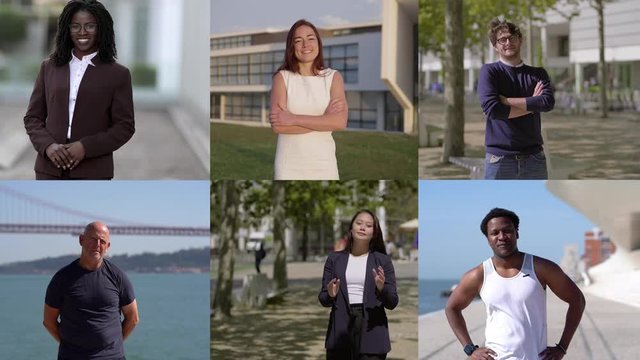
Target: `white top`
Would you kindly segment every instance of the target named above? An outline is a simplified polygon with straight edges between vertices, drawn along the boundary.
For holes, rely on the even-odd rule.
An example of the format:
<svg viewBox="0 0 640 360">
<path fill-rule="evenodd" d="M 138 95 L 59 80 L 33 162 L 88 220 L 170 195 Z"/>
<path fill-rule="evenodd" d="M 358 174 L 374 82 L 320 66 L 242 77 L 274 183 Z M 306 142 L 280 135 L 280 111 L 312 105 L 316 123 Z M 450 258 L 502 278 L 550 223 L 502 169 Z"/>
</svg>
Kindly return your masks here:
<svg viewBox="0 0 640 360">
<path fill-rule="evenodd" d="M 335 144 L 330 131 L 312 131 L 304 134 L 279 134 L 277 144 L 274 168 L 274 180 L 339 180 L 335 148 Z M 291 113 L 299 115 L 310 115 L 314 116 L 323 115 L 330 102 L 330 94 L 333 77 L 336 71 L 331 69 L 325 69 L 316 76 L 305 76 L 288 71 L 280 71 L 278 76 L 283 77 L 287 93 L 287 108 Z"/>
<path fill-rule="evenodd" d="M 72 56 L 69 65 L 70 69 L 69 96 L 69 117 L 67 135 L 67 139 L 71 139 L 71 129 L 77 96 L 79 87 L 83 77 L 89 65 L 96 66 L 91 61 L 97 54 L 97 52 L 84 56 L 81 61 L 74 55 L 72 50 L 71 54 Z"/>
<path fill-rule="evenodd" d="M 495 351 L 498 355 L 495 360 L 539 360 L 538 354 L 547 348 L 546 294 L 535 273 L 533 263 L 533 256 L 526 253 L 520 273 L 511 278 L 504 278 L 496 272 L 491 257 L 483 262 L 484 279 L 480 295 L 486 307 L 487 317 L 485 336 L 486 341 L 485 346 Z"/>
<path fill-rule="evenodd" d="M 364 287 L 366 276 L 366 271 L 367 261 L 369 253 L 368 252 L 362 255 L 356 256 L 349 254 L 349 255 L 345 276 L 347 284 L 349 298 L 349 302 L 351 305 L 356 304 L 363 304 L 363 299 Z"/>
</svg>

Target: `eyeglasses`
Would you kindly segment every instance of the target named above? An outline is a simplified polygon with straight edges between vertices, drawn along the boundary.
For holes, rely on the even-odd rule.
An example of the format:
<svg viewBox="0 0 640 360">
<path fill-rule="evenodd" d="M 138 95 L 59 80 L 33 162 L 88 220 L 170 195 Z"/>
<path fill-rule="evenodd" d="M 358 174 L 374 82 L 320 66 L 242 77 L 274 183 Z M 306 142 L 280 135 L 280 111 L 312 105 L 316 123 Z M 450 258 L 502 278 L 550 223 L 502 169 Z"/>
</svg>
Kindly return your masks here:
<svg viewBox="0 0 640 360">
<path fill-rule="evenodd" d="M 510 35 L 510 36 L 497 39 L 497 42 L 503 45 L 507 43 L 507 39 L 510 43 L 513 43 L 519 40 L 519 37 L 516 35 Z"/>
<path fill-rule="evenodd" d="M 83 28 L 88 33 L 95 33 L 97 29 L 97 24 L 95 23 L 77 24 L 79 23 L 71 23 L 69 26 L 70 31 L 73 33 L 80 33 Z"/>
</svg>

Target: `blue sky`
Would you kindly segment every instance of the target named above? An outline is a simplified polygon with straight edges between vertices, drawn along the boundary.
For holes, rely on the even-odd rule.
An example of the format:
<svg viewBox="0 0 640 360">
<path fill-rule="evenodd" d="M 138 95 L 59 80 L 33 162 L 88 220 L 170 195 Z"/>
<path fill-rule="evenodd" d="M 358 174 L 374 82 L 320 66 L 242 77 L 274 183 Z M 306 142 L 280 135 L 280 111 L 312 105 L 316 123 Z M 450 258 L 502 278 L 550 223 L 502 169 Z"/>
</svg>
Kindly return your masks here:
<svg viewBox="0 0 640 360">
<path fill-rule="evenodd" d="M 211 25 L 210 30 L 212 34 L 238 32 L 269 28 L 287 29 L 298 19 L 305 18 L 319 27 L 344 23 L 356 23 L 381 20 L 382 0 L 326 0 L 322 1 L 300 0 L 211 0 Z"/>
<path fill-rule="evenodd" d="M 2 181 L 0 186 L 43 200 L 82 212 L 97 215 L 93 218 L 100 221 L 100 217 L 121 219 L 135 223 L 158 225 L 209 227 L 209 181 L 165 181 L 45 182 L 25 181 Z M 77 237 L 65 235 L 0 234 L 0 264 L 17 261 L 37 259 L 48 256 L 57 256 L 67 254 L 79 254 L 80 250 Z M 138 254 L 144 252 L 158 253 L 175 251 L 181 249 L 210 246 L 208 237 L 191 238 L 181 237 L 140 237 L 113 235 L 109 252 L 113 255 L 118 254 Z M 31 211 L 22 216 L 23 207 L 15 205 L 22 202 L 0 191 L 0 221 L 17 218 L 45 221 L 47 216 L 55 211 L 42 209 L 36 212 Z"/>
<path fill-rule="evenodd" d="M 420 255 L 419 272 L 420 278 L 460 278 L 464 272 L 479 264 L 492 255 L 486 239 L 480 230 L 480 222 L 492 207 L 501 207 L 514 211 L 520 218 L 520 227 L 518 244 L 519 250 L 552 260 L 559 263 L 562 257 L 564 244 L 578 244 L 579 254 L 584 252 L 584 232 L 592 229 L 595 225 L 568 205 L 556 197 L 546 189 L 544 181 L 470 181 L 420 181 L 419 188 Z"/>
</svg>

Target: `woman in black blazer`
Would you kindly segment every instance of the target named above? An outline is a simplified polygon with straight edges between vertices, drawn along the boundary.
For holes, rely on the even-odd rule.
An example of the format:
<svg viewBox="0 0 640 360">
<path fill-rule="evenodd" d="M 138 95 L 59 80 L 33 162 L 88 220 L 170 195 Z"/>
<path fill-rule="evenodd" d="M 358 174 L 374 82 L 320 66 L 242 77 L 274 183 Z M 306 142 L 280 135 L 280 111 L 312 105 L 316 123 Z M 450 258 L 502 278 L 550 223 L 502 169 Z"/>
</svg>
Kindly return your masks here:
<svg viewBox="0 0 640 360">
<path fill-rule="evenodd" d="M 391 348 L 385 308 L 391 310 L 398 304 L 394 269 L 390 258 L 386 253 L 379 222 L 374 213 L 368 210 L 360 210 L 352 219 L 345 250 L 331 253 L 325 263 L 321 290 L 318 297 L 321 304 L 326 307 L 331 307 L 330 317 L 325 344 L 328 359 L 360 360 L 365 359 L 385 359 Z"/>
</svg>

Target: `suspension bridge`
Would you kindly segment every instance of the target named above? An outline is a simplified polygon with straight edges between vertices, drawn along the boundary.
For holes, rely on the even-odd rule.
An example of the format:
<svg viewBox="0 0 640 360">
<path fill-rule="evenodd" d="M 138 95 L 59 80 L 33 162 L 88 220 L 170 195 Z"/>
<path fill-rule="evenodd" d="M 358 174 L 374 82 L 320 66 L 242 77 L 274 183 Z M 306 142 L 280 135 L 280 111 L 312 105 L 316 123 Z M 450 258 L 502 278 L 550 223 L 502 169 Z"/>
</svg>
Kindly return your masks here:
<svg viewBox="0 0 640 360">
<path fill-rule="evenodd" d="M 0 212 L 0 233 L 45 234 L 64 234 L 77 235 L 81 234 L 88 223 L 98 220 L 106 223 L 112 235 L 157 236 L 178 236 L 191 237 L 210 236 L 210 231 L 208 227 L 192 227 L 165 225 L 156 225 L 137 223 L 133 221 L 120 219 L 71 208 L 26 194 L 5 185 L 0 185 L 0 203 L 4 210 Z"/>
</svg>

